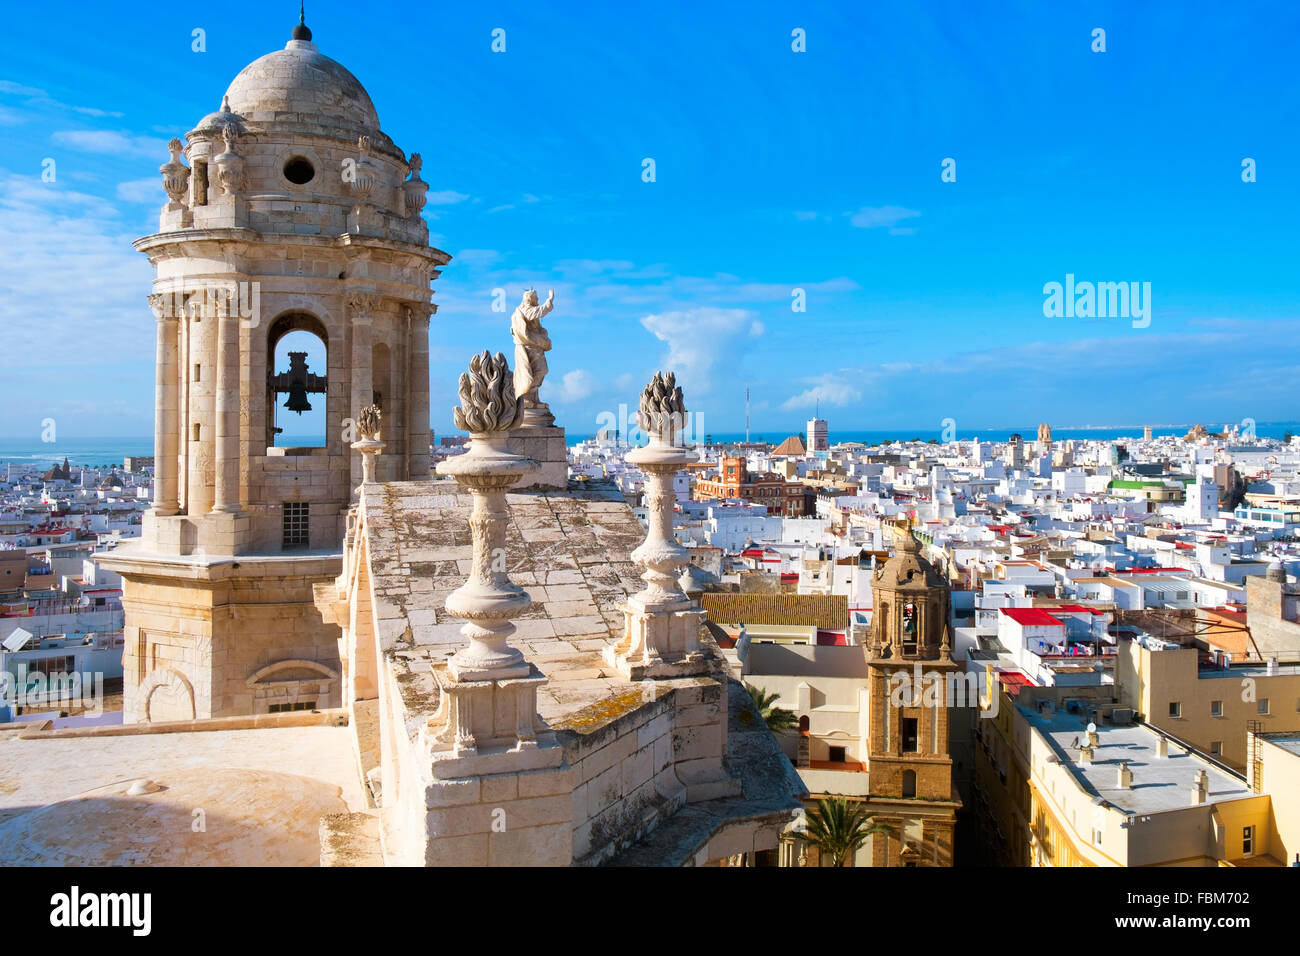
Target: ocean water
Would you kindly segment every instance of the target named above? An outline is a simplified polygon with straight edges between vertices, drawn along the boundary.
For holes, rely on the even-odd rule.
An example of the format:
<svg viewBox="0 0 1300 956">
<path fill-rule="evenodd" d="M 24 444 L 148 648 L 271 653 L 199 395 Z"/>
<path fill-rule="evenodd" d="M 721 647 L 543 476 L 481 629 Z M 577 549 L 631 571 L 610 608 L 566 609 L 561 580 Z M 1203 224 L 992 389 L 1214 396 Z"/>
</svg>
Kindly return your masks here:
<svg viewBox="0 0 1300 956">
<path fill-rule="evenodd" d="M 61 464 L 66 456 L 72 466 L 97 467 L 121 467 L 124 457 L 145 457 L 154 455 L 154 438 L 150 436 L 79 438 L 61 438 L 56 442 L 46 443 L 28 438 L 0 437 L 0 463 L 8 463 L 49 467 L 54 464 Z M 280 443 L 289 446 L 304 436 L 280 436 Z M 303 439 L 305 443 L 314 443 L 318 438 Z"/>
<path fill-rule="evenodd" d="M 828 432 L 831 445 L 842 442 L 859 442 L 870 445 L 896 441 L 931 440 L 943 441 L 942 427 L 931 426 L 922 428 L 886 430 L 837 430 L 832 426 Z M 1052 429 L 1053 441 L 1074 440 L 1093 441 L 1142 440 L 1144 425 Z M 1016 428 L 956 429 L 955 440 L 963 442 L 974 440 L 1004 442 L 1017 433 L 1028 443 L 1037 439 L 1037 425 Z M 1300 423 L 1295 422 L 1255 423 L 1255 432 L 1258 437 L 1280 439 L 1288 432 L 1300 435 Z M 790 436 L 803 434 L 802 428 L 791 431 L 750 428 L 751 441 L 766 441 L 775 445 Z M 1192 424 L 1152 427 L 1153 436 L 1183 436 L 1192 428 Z M 745 432 L 713 432 L 710 437 L 714 443 L 735 443 L 745 441 Z M 1205 427 L 1211 432 L 1223 431 L 1235 424 L 1241 430 L 1242 423 L 1206 423 Z M 581 434 L 568 433 L 566 437 L 570 445 L 582 440 L 594 438 L 594 434 Z"/>
<path fill-rule="evenodd" d="M 47 467 L 61 463 L 66 457 L 72 465 L 92 467 L 121 466 L 123 458 L 129 456 L 149 456 L 153 454 L 153 436 L 128 436 L 124 437 L 66 438 L 46 444 L 37 439 L 0 437 L 0 463 L 31 464 Z M 942 439 L 941 429 L 931 427 L 899 430 L 829 430 L 830 443 L 854 441 L 872 445 L 894 441 Z M 1053 429 L 1053 440 L 1141 440 L 1144 428 L 1139 425 L 1065 429 Z M 956 440 L 1006 441 L 1014 432 L 1031 442 L 1036 439 L 1037 429 L 1037 425 L 1018 428 L 958 429 Z M 1280 439 L 1288 432 L 1300 434 L 1300 423 L 1294 422 L 1256 423 L 1255 430 L 1258 437 Z M 751 439 L 775 444 L 800 431 L 763 430 L 751 429 Z M 1192 425 L 1153 427 L 1154 436 L 1185 435 Z M 717 432 L 710 435 L 715 443 L 741 442 L 745 437 L 744 432 Z M 319 436 L 280 436 L 280 444 L 288 446 L 298 441 L 313 445 Z M 568 433 L 568 445 L 596 437 L 592 434 Z M 1211 432 L 1227 428 L 1223 423 L 1204 423 Z"/>
</svg>

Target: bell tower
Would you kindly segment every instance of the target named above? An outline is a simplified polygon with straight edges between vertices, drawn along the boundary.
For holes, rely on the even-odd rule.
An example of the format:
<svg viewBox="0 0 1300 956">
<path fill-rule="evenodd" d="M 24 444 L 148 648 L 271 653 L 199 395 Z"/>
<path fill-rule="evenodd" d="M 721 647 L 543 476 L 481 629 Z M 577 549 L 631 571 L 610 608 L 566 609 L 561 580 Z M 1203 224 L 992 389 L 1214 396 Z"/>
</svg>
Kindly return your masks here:
<svg viewBox="0 0 1300 956">
<path fill-rule="evenodd" d="M 427 194 L 418 153 L 408 157 L 382 130 L 371 98 L 347 69 L 321 53 L 302 21 L 285 47 L 253 61 L 233 79 L 217 110 L 169 145 L 170 159 L 159 168 L 166 197 L 157 232 L 134 242 L 157 271 L 149 301 L 156 324 L 155 496 L 139 540 L 98 557 L 101 564 L 123 574 L 126 617 L 125 702 L 127 721 L 171 720 L 338 706 L 341 692 L 337 637 L 314 610 L 312 588 L 339 575 L 346 518 L 361 475 L 360 457 L 350 448 L 361 409 L 381 406 L 383 451 L 374 463 L 377 481 L 429 478 L 428 328 L 431 315 L 430 284 L 451 257 L 430 245 L 421 213 Z M 286 423 L 308 409 L 324 410 L 324 440 L 306 446 L 286 438 Z"/>
<path fill-rule="evenodd" d="M 874 841 L 873 866 L 951 865 L 955 814 L 961 803 L 952 783 L 952 759 L 949 752 L 950 681 L 962 667 L 953 660 L 949 586 L 941 574 L 921 555 L 919 545 L 910 528 L 898 528 L 899 543 L 895 554 L 877 570 L 873 584 L 873 615 L 867 651 L 869 698 L 868 735 L 869 812 L 890 830 L 888 837 Z"/>
</svg>

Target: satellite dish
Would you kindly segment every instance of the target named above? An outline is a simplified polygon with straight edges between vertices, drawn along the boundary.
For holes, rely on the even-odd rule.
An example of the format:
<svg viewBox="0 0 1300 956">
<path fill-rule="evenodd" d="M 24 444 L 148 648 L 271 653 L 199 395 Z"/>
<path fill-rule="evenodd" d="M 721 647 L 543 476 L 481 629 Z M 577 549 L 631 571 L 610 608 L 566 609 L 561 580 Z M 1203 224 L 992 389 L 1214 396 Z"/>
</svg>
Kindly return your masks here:
<svg viewBox="0 0 1300 956">
<path fill-rule="evenodd" d="M 1089 733 L 1095 733 L 1097 729 L 1097 725 L 1093 722 L 1090 721 L 1085 729 Z"/>
</svg>

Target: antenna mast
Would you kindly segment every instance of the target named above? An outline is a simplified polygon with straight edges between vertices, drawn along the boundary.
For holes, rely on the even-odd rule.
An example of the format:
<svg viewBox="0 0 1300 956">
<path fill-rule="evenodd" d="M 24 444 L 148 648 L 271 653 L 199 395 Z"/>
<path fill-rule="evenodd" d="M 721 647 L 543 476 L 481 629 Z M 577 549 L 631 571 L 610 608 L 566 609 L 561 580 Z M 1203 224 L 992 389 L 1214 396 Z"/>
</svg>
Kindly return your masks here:
<svg viewBox="0 0 1300 956">
<path fill-rule="evenodd" d="M 750 441 L 750 391 L 748 387 L 746 389 L 746 420 L 745 439 L 747 445 Z"/>
</svg>

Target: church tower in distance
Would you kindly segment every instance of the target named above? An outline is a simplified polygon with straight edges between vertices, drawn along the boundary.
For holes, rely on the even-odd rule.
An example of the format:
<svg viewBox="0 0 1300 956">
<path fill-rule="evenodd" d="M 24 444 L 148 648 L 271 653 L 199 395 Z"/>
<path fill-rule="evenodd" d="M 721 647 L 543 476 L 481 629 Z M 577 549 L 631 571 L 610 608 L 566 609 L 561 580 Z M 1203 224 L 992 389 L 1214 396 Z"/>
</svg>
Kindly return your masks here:
<svg viewBox="0 0 1300 956">
<path fill-rule="evenodd" d="M 962 804 L 952 782 L 952 759 L 949 752 L 949 712 L 946 693 L 950 677 L 962 669 L 953 659 L 949 584 L 922 555 L 911 530 L 903 528 L 897 551 L 876 573 L 873 585 L 873 615 L 867 652 L 869 675 L 868 755 L 869 795 L 866 809 L 888 832 L 873 838 L 872 866 L 952 866 L 955 813 Z"/>
</svg>

